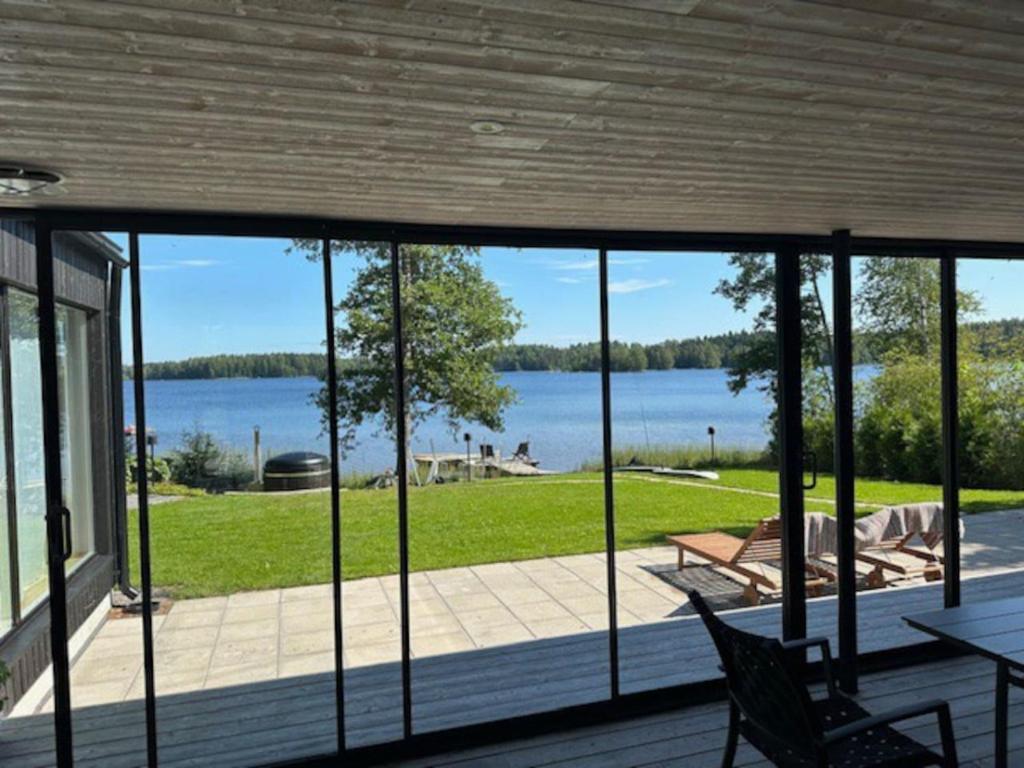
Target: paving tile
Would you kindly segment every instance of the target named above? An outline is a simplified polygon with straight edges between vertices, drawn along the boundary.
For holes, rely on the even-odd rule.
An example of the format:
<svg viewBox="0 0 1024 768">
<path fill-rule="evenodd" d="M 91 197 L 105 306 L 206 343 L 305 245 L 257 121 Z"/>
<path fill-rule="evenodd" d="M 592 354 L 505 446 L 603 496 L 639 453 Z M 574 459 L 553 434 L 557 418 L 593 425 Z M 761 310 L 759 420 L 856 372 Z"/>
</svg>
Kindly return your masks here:
<svg viewBox="0 0 1024 768">
<path fill-rule="evenodd" d="M 90 684 L 73 683 L 71 695 L 72 707 L 76 709 L 103 705 L 124 700 L 132 684 L 133 677 L 124 677 L 111 682 L 105 682 Z"/>
<path fill-rule="evenodd" d="M 461 631 L 461 624 L 453 614 L 441 615 L 411 617 L 411 633 L 415 636 L 424 636 L 455 633 Z"/>
<path fill-rule="evenodd" d="M 410 613 L 412 617 L 441 615 L 451 615 L 452 612 L 447 603 L 439 598 L 435 600 L 419 600 L 410 603 Z"/>
<path fill-rule="evenodd" d="M 109 619 L 101 626 L 100 635 L 103 639 L 118 637 L 141 637 L 143 632 L 141 615 L 122 618 Z M 166 617 L 162 615 L 153 616 L 154 629 L 158 629 Z"/>
<path fill-rule="evenodd" d="M 305 632 L 323 630 L 332 630 L 334 626 L 333 613 L 328 611 L 310 612 L 303 615 L 289 616 L 282 619 L 280 627 L 282 633 Z"/>
<path fill-rule="evenodd" d="M 280 607 L 280 615 L 283 617 L 301 616 L 313 614 L 324 614 L 333 615 L 333 601 L 329 599 L 318 598 L 316 599 L 294 600 L 282 603 Z M 386 603 L 370 606 L 371 608 L 386 607 Z M 343 599 L 343 606 L 347 605 Z"/>
<path fill-rule="evenodd" d="M 534 639 L 532 633 L 522 624 L 517 623 L 503 626 L 490 626 L 478 629 L 467 627 L 466 631 L 478 647 L 483 648 L 498 646 L 528 641 Z"/>
<path fill-rule="evenodd" d="M 182 650 L 213 646 L 218 636 L 219 626 L 207 626 L 176 630 L 163 630 L 157 634 L 154 643 L 155 649 L 159 652 L 170 650 Z"/>
<path fill-rule="evenodd" d="M 281 606 L 276 603 L 234 606 L 230 605 L 224 612 L 222 621 L 226 624 L 272 619 L 276 620 L 280 614 Z"/>
<path fill-rule="evenodd" d="M 394 611 L 390 605 L 360 607 L 348 609 L 348 606 L 343 606 L 343 622 L 348 625 L 355 626 L 377 623 L 386 621 L 397 620 Z M 333 621 L 332 613 L 327 615 Z M 301 617 L 308 619 L 309 617 Z"/>
<path fill-rule="evenodd" d="M 377 643 L 379 644 L 358 646 L 346 645 L 344 652 L 346 663 L 346 668 L 358 667 L 379 664 L 399 662 L 401 658 L 401 650 L 398 643 Z M 396 668 L 395 674 L 400 680 L 400 673 Z"/>
<path fill-rule="evenodd" d="M 166 617 L 161 628 L 167 631 L 200 627 L 216 626 L 220 623 L 225 613 L 221 610 L 212 611 L 187 611 L 183 613 L 174 612 Z"/>
<path fill-rule="evenodd" d="M 279 678 L 318 674 L 333 674 L 335 663 L 333 650 L 322 652 L 305 654 L 296 656 L 282 656 L 279 662 Z"/>
<path fill-rule="evenodd" d="M 276 662 L 247 662 L 234 665 L 212 666 L 203 687 L 208 689 L 247 684 L 272 680 L 277 678 L 277 667 Z"/>
<path fill-rule="evenodd" d="M 446 601 L 452 610 L 457 612 L 466 611 L 474 611 L 489 608 L 495 608 L 504 607 L 499 599 L 489 592 L 483 592 L 484 593 L 459 594 L 446 597 Z"/>
<path fill-rule="evenodd" d="M 607 630 L 609 626 L 609 614 L 606 607 L 606 610 L 593 613 L 584 613 L 576 614 L 576 618 L 584 623 L 589 629 L 596 630 Z M 622 610 L 620 609 L 618 617 L 621 625 Z"/>
<path fill-rule="evenodd" d="M 428 636 L 412 636 L 411 641 L 411 651 L 417 658 L 472 650 L 477 647 L 471 638 L 464 632 L 459 632 Z"/>
<path fill-rule="evenodd" d="M 553 600 L 510 606 L 512 613 L 525 623 L 536 621 L 571 618 L 572 614 L 564 607 Z"/>
<path fill-rule="evenodd" d="M 333 599 L 333 583 L 310 585 L 300 587 L 286 588 L 281 591 L 281 601 L 285 603 L 296 601 L 302 601 L 316 599 L 321 599 L 329 601 Z"/>
<path fill-rule="evenodd" d="M 223 642 L 218 642 L 214 649 L 211 664 L 211 669 L 233 666 L 248 663 L 276 664 L 276 658 L 278 650 L 278 637 L 265 637 Z"/>
<path fill-rule="evenodd" d="M 456 611 L 455 615 L 459 622 L 468 630 L 472 628 L 477 629 L 484 629 L 488 627 L 519 623 L 517 618 L 508 608 L 500 606 L 462 611 Z"/>
<path fill-rule="evenodd" d="M 143 639 L 141 632 L 138 636 L 132 635 L 124 635 L 110 636 L 102 631 L 90 642 L 86 650 L 86 654 L 97 657 L 115 657 L 127 654 L 131 655 L 143 653 Z"/>
<path fill-rule="evenodd" d="M 346 646 L 363 646 L 396 641 L 400 638 L 400 629 L 398 623 L 389 621 L 373 624 L 351 627 L 345 627 L 345 634 L 344 638 Z"/>
<path fill-rule="evenodd" d="M 173 615 L 195 611 L 200 611 L 223 610 L 228 604 L 228 597 L 210 597 L 208 598 L 191 599 L 175 602 L 171 608 L 169 615 Z"/>
<path fill-rule="evenodd" d="M 254 638 L 276 636 L 280 630 L 280 624 L 276 618 L 260 620 L 225 624 L 220 628 L 219 642 L 242 640 Z"/>
<path fill-rule="evenodd" d="M 234 593 L 229 596 L 227 604 L 229 608 L 247 606 L 270 605 L 277 605 L 281 600 L 281 590 L 263 590 L 265 591 L 242 592 Z"/>
<path fill-rule="evenodd" d="M 193 672 L 201 670 L 204 676 L 213 653 L 213 646 L 206 646 L 201 648 L 192 648 L 158 652 L 155 657 L 154 667 L 158 678 L 168 673 L 174 675 Z"/>
<path fill-rule="evenodd" d="M 608 601 L 606 596 L 598 594 L 590 594 L 583 596 L 559 596 L 559 603 L 563 605 L 567 610 L 576 615 L 598 613 L 603 611 L 607 614 L 608 606 Z"/>
<path fill-rule="evenodd" d="M 525 622 L 527 628 L 535 637 L 542 638 L 557 637 L 588 632 L 588 626 L 577 618 L 571 617 L 567 618 L 556 618 Z"/>
<path fill-rule="evenodd" d="M 492 590 L 496 597 L 509 606 L 522 605 L 531 603 L 548 601 L 552 599 L 551 594 L 532 583 L 528 586 L 523 588 L 508 588 L 504 587 L 496 588 Z"/>
<path fill-rule="evenodd" d="M 320 632 L 312 632 L 288 634 L 282 637 L 280 647 L 281 653 L 286 656 L 293 656 L 330 651 L 334 650 L 334 637 L 333 632 L 324 631 Z"/>
<path fill-rule="evenodd" d="M 101 657 L 91 655 L 91 648 L 76 661 L 71 670 L 72 691 L 74 702 L 78 688 L 96 684 L 124 683 L 125 691 L 135 675 L 142 667 L 142 654 L 125 655 L 118 657 Z"/>
</svg>

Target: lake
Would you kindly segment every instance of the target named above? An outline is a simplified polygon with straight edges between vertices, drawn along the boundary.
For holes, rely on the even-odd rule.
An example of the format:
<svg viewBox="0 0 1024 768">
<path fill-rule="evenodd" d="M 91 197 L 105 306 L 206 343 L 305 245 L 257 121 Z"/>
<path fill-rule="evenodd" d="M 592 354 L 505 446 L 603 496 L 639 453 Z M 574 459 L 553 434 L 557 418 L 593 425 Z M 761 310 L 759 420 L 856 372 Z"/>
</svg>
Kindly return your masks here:
<svg viewBox="0 0 1024 768">
<path fill-rule="evenodd" d="M 310 400 L 321 384 L 315 378 L 160 380 L 146 382 L 147 422 L 158 435 L 158 454 L 178 446 L 183 432 L 196 426 L 213 434 L 219 442 L 252 453 L 253 426 L 260 426 L 263 447 L 272 454 L 295 450 L 311 450 L 327 453 L 327 439 L 321 432 L 319 412 Z M 617 445 L 708 444 L 707 427 L 715 426 L 718 446 L 758 449 L 767 443 L 766 421 L 772 406 L 763 393 L 751 388 L 736 396 L 727 391 L 725 370 L 675 370 L 612 374 L 613 439 Z M 506 412 L 504 433 L 494 434 L 477 425 L 463 425 L 456 440 L 438 418 L 415 430 L 413 451 L 465 451 L 461 432 L 471 432 L 474 452 L 480 443 L 489 443 L 509 456 L 521 441 L 530 441 L 531 453 L 545 469 L 570 470 L 602 454 L 600 374 L 596 373 L 512 372 L 502 374 L 501 381 L 515 389 L 519 401 Z M 357 447 L 344 461 L 343 471 L 377 472 L 394 465 L 393 441 L 368 427 L 361 429 Z M 126 424 L 135 423 L 131 381 L 125 382 Z"/>
</svg>

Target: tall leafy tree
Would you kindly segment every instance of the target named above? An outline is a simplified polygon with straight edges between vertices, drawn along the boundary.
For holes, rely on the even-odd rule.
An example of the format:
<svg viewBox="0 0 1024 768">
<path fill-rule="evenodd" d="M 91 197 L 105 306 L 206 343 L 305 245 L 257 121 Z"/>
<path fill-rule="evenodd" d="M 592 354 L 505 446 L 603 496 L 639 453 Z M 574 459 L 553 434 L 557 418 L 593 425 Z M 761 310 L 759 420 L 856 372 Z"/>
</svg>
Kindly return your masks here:
<svg viewBox="0 0 1024 768">
<path fill-rule="evenodd" d="M 925 357 L 937 356 L 941 341 L 940 266 L 936 259 L 892 257 L 873 257 L 864 260 L 860 271 L 861 283 L 856 295 L 859 319 L 878 358 L 891 354 L 914 355 Z M 974 292 L 960 290 L 957 297 L 958 314 L 962 320 L 976 314 L 981 308 L 980 300 Z"/>
<path fill-rule="evenodd" d="M 522 326 L 522 315 L 483 272 L 477 248 L 458 246 L 402 245 L 400 263 L 401 312 L 403 320 L 406 412 L 396 413 L 391 261 L 390 244 L 340 240 L 331 244 L 337 258 L 355 258 L 360 261 L 347 292 L 336 304 L 336 353 L 348 361 L 338 374 L 338 401 L 341 445 L 344 452 L 352 449 L 360 425 L 371 424 L 394 437 L 399 419 L 404 419 L 409 443 L 416 428 L 431 417 L 441 416 L 454 435 L 465 422 L 477 423 L 497 432 L 503 429 L 504 410 L 515 401 L 515 390 L 500 383 L 493 363 Z M 321 246 L 318 240 L 295 240 L 292 249 L 314 260 L 319 259 Z M 326 418 L 327 387 L 316 396 Z"/>
<path fill-rule="evenodd" d="M 729 366 L 729 388 L 735 393 L 742 391 L 754 380 L 759 381 L 762 389 L 775 393 L 777 375 L 775 276 L 774 255 L 762 253 L 737 253 L 730 256 L 730 264 L 736 271 L 732 279 L 723 279 L 714 291 L 729 300 L 737 312 L 754 311 L 752 331 L 743 347 L 736 351 Z M 803 355 L 807 368 L 818 371 L 827 382 L 827 366 L 830 360 L 831 334 L 819 284 L 829 267 L 828 257 L 812 254 L 801 256 L 802 287 L 800 308 L 803 339 Z"/>
</svg>

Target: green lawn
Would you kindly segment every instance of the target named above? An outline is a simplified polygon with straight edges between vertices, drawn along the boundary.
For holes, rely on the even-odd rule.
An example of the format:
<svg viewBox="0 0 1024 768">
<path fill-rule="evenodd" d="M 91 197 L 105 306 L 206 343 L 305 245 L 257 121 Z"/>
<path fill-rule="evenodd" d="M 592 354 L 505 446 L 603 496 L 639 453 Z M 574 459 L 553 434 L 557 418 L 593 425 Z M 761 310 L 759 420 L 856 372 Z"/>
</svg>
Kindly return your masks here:
<svg viewBox="0 0 1024 768">
<path fill-rule="evenodd" d="M 329 496 L 322 493 L 284 496 L 257 494 L 195 497 L 151 506 L 151 541 L 154 584 L 177 597 L 197 597 L 238 591 L 329 582 L 331 578 Z M 599 473 L 578 473 L 545 478 L 497 480 L 467 484 L 453 484 L 409 489 L 410 560 L 413 571 L 510 560 L 604 550 L 603 487 Z M 617 546 L 630 548 L 662 543 L 665 534 L 717 530 L 744 536 L 759 519 L 778 513 L 778 499 L 728 488 L 775 493 L 778 475 L 766 470 L 722 470 L 720 481 L 680 483 L 617 475 L 615 487 Z M 344 579 L 397 573 L 398 552 L 395 491 L 358 490 L 342 493 Z M 872 481 L 857 481 L 858 501 L 879 505 L 941 499 L 940 487 Z M 1024 492 L 967 491 L 962 494 L 966 511 L 1024 506 Z M 829 499 L 835 484 L 826 475 L 807 496 L 807 511 L 834 511 Z M 133 540 L 137 540 L 137 517 L 132 513 Z"/>
</svg>

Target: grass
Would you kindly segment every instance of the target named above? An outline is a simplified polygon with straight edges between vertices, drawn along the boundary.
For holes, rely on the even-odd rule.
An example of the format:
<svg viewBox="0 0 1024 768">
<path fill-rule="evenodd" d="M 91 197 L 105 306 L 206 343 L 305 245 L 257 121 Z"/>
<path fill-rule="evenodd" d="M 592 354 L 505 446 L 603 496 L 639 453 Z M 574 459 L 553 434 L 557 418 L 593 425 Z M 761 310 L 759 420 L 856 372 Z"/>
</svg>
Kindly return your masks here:
<svg viewBox="0 0 1024 768">
<path fill-rule="evenodd" d="M 662 445 L 656 444 L 651 446 L 628 445 L 614 449 L 612 453 L 612 466 L 625 466 L 632 462 L 643 465 L 676 468 L 694 468 L 723 467 L 765 468 L 770 459 L 764 450 L 752 450 L 726 447 L 717 449 L 713 463 L 708 445 Z M 598 458 L 584 463 L 582 469 L 586 471 L 600 472 L 604 463 Z"/>
<path fill-rule="evenodd" d="M 293 495 L 243 494 L 195 497 L 153 505 L 150 510 L 153 583 L 176 597 L 199 597 L 240 591 L 330 582 L 331 540 L 329 494 L 314 493 Z M 601 474 L 580 472 L 561 476 L 451 484 L 409 489 L 410 565 L 414 571 L 501 561 L 604 551 L 603 488 Z M 645 476 L 616 476 L 615 489 L 617 548 L 625 549 L 661 544 L 665 534 L 720 530 L 743 536 L 762 518 L 778 513 L 776 472 L 762 469 L 724 469 L 718 482 L 661 480 Z M 347 490 L 342 494 L 343 578 L 350 579 L 395 573 L 398 569 L 398 537 L 395 489 L 387 490 Z M 941 499 L 941 487 L 858 479 L 858 501 L 877 506 Z M 963 490 L 962 497 L 966 512 L 1024 507 L 1024 491 Z M 830 476 L 820 476 L 817 488 L 807 493 L 807 511 L 833 512 L 834 481 Z M 131 514 L 133 541 L 137 541 L 137 512 Z"/>
</svg>

